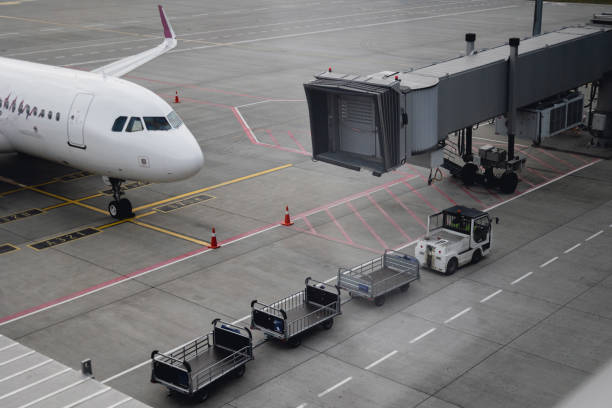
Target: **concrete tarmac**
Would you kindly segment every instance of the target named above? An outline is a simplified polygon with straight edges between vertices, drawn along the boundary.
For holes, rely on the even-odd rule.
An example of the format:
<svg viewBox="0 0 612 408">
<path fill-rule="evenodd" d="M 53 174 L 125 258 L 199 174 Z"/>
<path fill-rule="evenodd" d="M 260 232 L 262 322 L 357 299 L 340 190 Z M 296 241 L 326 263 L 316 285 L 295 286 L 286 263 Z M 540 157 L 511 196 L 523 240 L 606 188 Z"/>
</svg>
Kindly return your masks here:
<svg viewBox="0 0 612 408">
<path fill-rule="evenodd" d="M 516 148 L 528 158 L 516 194 L 509 196 L 477 186 L 466 188 L 447 174 L 429 187 L 426 170 L 408 165 L 379 178 L 310 160 L 309 122 L 302 84 L 331 66 L 334 71 L 363 73 L 414 68 L 461 55 L 465 32 L 477 32 L 476 48 L 488 48 L 531 33 L 533 2 L 519 0 L 301 1 L 258 0 L 247 3 L 185 0 L 163 4 L 180 40 L 177 49 L 126 75 L 126 79 L 139 83 L 171 101 L 177 90 L 182 102 L 173 106 L 198 139 L 207 160 L 203 170 L 191 179 L 171 184 L 134 184 L 127 192 L 138 218 L 116 224 L 105 212 L 110 198 L 99 176 L 17 154 L 0 155 L 0 333 L 76 369 L 85 358 L 93 359 L 96 378 L 143 403 L 157 407 L 194 405 L 187 398 L 169 397 L 162 386 L 150 383 L 150 352 L 171 350 L 207 332 L 214 317 L 249 326 L 250 300 L 272 302 L 300 290 L 307 275 L 324 282 L 333 279 L 339 267 L 357 266 L 391 248 L 413 254 L 412 242 L 423 234 L 428 214 L 456 203 L 487 210 L 502 221 L 494 227 L 493 251 L 486 258 L 447 277 L 426 270 L 407 292 L 390 294 L 382 307 L 343 295 L 347 302 L 331 330 L 313 330 L 296 350 L 271 340 L 258 347 L 244 377 L 214 385 L 206 407 L 551 407 L 612 357 L 612 190 L 610 161 L 572 153 L 545 150 L 520 139 Z M 64 0 L 0 2 L 0 56 L 89 70 L 156 45 L 162 33 L 154 1 L 101 2 Z M 609 10 L 605 5 L 544 4 L 544 31 L 586 22 L 594 12 Z M 475 131 L 475 145 L 505 142 L 489 125 Z M 212 226 L 216 228 L 221 249 L 208 250 Z M 289 206 L 295 225 L 281 227 L 285 204 Z"/>
</svg>

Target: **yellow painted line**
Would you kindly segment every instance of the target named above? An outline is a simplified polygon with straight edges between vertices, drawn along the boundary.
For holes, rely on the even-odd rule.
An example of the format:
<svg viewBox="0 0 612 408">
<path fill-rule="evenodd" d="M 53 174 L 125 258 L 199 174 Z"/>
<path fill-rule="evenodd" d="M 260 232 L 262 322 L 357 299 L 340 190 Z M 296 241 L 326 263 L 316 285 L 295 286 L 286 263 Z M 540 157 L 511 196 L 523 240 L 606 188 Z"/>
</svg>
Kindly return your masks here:
<svg viewBox="0 0 612 408">
<path fill-rule="evenodd" d="M 194 195 L 200 193 L 225 186 L 257 177 L 263 175 L 285 169 L 292 166 L 292 164 L 288 164 L 281 166 L 255 173 L 242 177 L 231 180 L 214 185 L 179 195 L 155 202 L 134 208 L 134 211 L 139 211 L 143 209 L 149 208 Z"/>
<path fill-rule="evenodd" d="M 21 1 L 3 1 L 5 2 L 0 2 L 0 6 L 7 5 L 16 5 L 21 4 Z"/>
<path fill-rule="evenodd" d="M 151 215 L 156 213 L 158 212 L 154 210 L 146 213 L 140 214 L 132 218 L 129 218 L 120 220 L 107 224 L 97 227 L 96 228 L 101 230 L 104 229 L 131 221 L 132 220 L 137 219 Z"/>
<path fill-rule="evenodd" d="M 152 225 L 144 223 L 140 221 L 137 221 L 133 219 L 129 219 L 129 221 L 137 225 L 162 233 L 181 239 L 204 246 L 210 247 L 210 243 L 208 242 L 187 236 L 171 231 Z"/>
<path fill-rule="evenodd" d="M 43 208 L 42 207 L 42 211 L 46 211 L 58 208 L 69 205 L 73 204 L 69 202 L 63 202 L 58 204 L 57 204 Z"/>
<path fill-rule="evenodd" d="M 3 247 L 8 246 L 13 248 L 13 250 L 8 251 L 0 253 L 0 256 L 6 254 L 10 253 L 14 253 L 15 251 L 19 251 L 21 248 L 9 243 L 3 243 L 5 244 L 1 244 L 0 247 Z"/>
<path fill-rule="evenodd" d="M 8 195 L 14 193 L 27 190 L 27 187 L 20 187 L 18 188 L 1 193 L 0 192 L 0 197 Z M 42 183 L 31 186 L 32 187 L 39 187 L 51 184 L 57 183 L 59 180 L 55 179 L 53 179 Z M 16 183 L 8 183 L 11 184 L 16 185 Z"/>
</svg>

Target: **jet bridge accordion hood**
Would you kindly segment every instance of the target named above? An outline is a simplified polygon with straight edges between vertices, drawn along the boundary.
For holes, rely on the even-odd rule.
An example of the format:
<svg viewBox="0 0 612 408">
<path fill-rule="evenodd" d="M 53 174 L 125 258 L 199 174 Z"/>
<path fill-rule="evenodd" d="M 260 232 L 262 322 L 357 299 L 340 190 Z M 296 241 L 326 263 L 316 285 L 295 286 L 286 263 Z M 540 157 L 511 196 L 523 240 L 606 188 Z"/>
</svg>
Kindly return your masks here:
<svg viewBox="0 0 612 408">
<path fill-rule="evenodd" d="M 366 76 L 341 74 L 329 71 L 316 76 L 314 80 L 304 85 L 309 111 L 314 159 L 357 170 L 367 168 L 378 174 L 394 169 L 413 157 L 438 150 L 449 133 L 462 129 L 508 112 L 508 61 L 510 50 L 508 44 L 408 72 L 395 72 L 385 71 Z M 516 99 L 519 109 L 599 79 L 612 69 L 612 27 L 588 25 L 567 28 L 524 40 L 520 43 L 518 58 Z"/>
</svg>

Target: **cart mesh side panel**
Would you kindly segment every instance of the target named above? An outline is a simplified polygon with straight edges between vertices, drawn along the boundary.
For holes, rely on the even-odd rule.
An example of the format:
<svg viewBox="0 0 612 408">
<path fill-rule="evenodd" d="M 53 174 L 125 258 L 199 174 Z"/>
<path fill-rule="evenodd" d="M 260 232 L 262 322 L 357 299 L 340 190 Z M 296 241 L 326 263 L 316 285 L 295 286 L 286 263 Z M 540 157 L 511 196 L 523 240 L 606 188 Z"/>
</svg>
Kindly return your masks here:
<svg viewBox="0 0 612 408">
<path fill-rule="evenodd" d="M 280 318 L 259 310 L 253 310 L 252 313 L 253 320 L 256 326 L 262 327 L 265 329 L 281 334 L 285 332 L 284 320 Z"/>
<path fill-rule="evenodd" d="M 313 158 L 352 169 L 357 170 L 363 167 L 382 173 L 399 166 L 400 108 L 400 97 L 398 91 L 390 87 L 339 79 L 318 79 L 304 85 L 309 109 L 313 152 Z"/>
<path fill-rule="evenodd" d="M 338 299 L 337 295 L 316 287 L 308 285 L 306 288 L 306 299 L 308 302 L 312 302 L 322 306 L 329 305 L 333 308 L 336 309 L 336 303 Z"/>
<path fill-rule="evenodd" d="M 219 346 L 226 349 L 236 351 L 240 350 L 251 345 L 250 338 L 244 336 L 240 334 L 239 330 L 230 328 L 222 324 L 220 328 L 215 326 L 214 331 L 214 342 L 215 346 Z"/>
<path fill-rule="evenodd" d="M 185 389 L 189 389 L 189 380 L 187 372 L 167 364 L 162 363 L 158 361 L 154 360 L 153 365 L 154 376 L 159 379 Z"/>
</svg>

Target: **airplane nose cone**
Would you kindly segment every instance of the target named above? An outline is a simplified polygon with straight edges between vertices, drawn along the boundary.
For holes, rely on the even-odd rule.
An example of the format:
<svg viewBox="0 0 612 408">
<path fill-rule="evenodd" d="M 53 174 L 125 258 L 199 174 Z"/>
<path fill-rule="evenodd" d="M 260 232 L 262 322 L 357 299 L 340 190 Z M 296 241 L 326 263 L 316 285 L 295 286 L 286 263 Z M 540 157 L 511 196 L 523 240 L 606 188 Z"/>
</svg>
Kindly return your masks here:
<svg viewBox="0 0 612 408">
<path fill-rule="evenodd" d="M 203 166 L 204 162 L 204 156 L 202 150 L 194 138 L 193 142 L 193 146 L 189 150 L 184 156 L 178 164 L 178 169 L 177 173 L 181 173 L 180 174 L 182 178 L 187 178 L 192 176 L 196 174 L 200 171 Z"/>
</svg>

